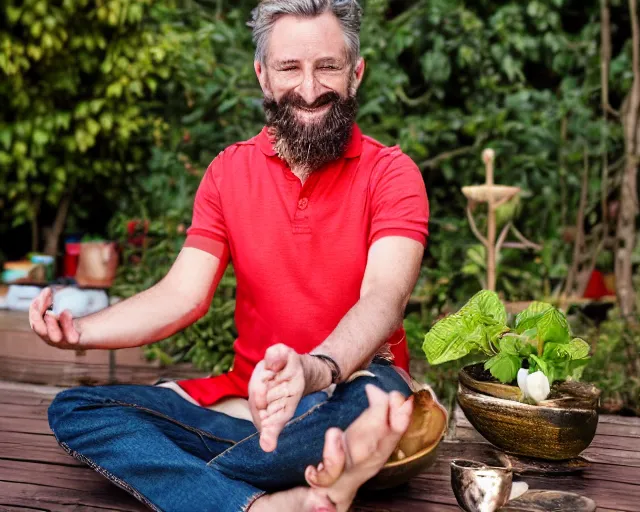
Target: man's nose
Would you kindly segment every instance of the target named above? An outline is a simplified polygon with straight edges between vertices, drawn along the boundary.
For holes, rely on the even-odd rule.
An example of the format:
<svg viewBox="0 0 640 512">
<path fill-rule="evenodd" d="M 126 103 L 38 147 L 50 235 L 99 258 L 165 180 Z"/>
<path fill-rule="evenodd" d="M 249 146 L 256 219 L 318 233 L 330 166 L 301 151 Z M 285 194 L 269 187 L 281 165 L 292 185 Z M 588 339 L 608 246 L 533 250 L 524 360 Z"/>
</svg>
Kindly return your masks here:
<svg viewBox="0 0 640 512">
<path fill-rule="evenodd" d="M 316 78 L 312 72 L 306 72 L 303 77 L 303 79 L 297 89 L 298 94 L 302 97 L 308 105 L 313 104 L 320 95 L 325 91 L 323 86 L 316 80 Z"/>
</svg>

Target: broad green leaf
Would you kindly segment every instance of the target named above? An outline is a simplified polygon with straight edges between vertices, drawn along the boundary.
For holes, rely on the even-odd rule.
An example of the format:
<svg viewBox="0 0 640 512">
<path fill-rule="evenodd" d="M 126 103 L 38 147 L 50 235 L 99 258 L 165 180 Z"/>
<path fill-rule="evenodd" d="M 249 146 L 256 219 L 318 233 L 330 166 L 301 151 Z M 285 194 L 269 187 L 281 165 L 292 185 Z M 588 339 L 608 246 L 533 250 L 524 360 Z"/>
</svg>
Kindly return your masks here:
<svg viewBox="0 0 640 512">
<path fill-rule="evenodd" d="M 574 380 L 578 380 L 581 379 L 584 370 L 586 365 L 589 361 L 589 358 L 584 358 L 580 359 L 574 359 L 568 362 L 568 374 L 565 378 L 570 378 Z"/>
<path fill-rule="evenodd" d="M 507 314 L 504 306 L 496 293 L 488 290 L 482 290 L 474 295 L 460 311 L 459 313 L 463 315 L 465 310 L 470 309 L 477 308 L 480 313 L 493 319 L 493 321 L 502 324 L 506 324 Z"/>
<path fill-rule="evenodd" d="M 589 344 L 583 340 L 579 338 L 574 338 L 569 344 L 560 345 L 559 350 L 563 352 L 568 355 L 570 359 L 574 360 L 586 358 L 589 354 L 590 348 Z"/>
<path fill-rule="evenodd" d="M 522 343 L 518 338 L 512 337 L 505 337 L 500 340 L 500 352 L 515 355 L 519 355 L 520 350 Z"/>
<path fill-rule="evenodd" d="M 536 323 L 538 331 L 538 338 L 545 342 L 564 343 L 568 343 L 570 338 L 568 324 L 565 315 L 555 308 L 550 308 L 545 311 Z"/>
<path fill-rule="evenodd" d="M 518 370 L 521 368 L 522 363 L 522 359 L 516 355 L 511 354 L 504 352 L 499 353 L 485 362 L 484 368 L 489 370 L 493 377 L 506 384 L 511 382 L 516 378 Z"/>
<path fill-rule="evenodd" d="M 482 325 L 477 325 L 473 328 L 457 313 L 441 320 L 435 324 L 425 336 L 423 346 L 423 350 L 429 363 L 435 365 L 460 358 L 474 351 L 481 351 L 487 353 L 486 335 Z"/>
<path fill-rule="evenodd" d="M 515 322 L 515 326 L 516 332 L 521 333 L 534 327 L 538 318 L 545 312 L 552 307 L 549 303 L 535 301 L 530 304 L 528 308 L 519 313 L 516 317 Z"/>
</svg>

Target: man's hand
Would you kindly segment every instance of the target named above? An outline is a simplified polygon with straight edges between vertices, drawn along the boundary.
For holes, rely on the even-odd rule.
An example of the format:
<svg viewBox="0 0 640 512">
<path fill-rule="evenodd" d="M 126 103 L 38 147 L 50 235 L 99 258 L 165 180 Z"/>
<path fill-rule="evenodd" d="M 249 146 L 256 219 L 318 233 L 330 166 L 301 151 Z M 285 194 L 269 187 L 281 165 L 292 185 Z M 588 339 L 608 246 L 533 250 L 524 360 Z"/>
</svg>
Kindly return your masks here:
<svg viewBox="0 0 640 512">
<path fill-rule="evenodd" d="M 53 302 L 53 293 L 50 287 L 46 287 L 42 291 L 33 301 L 30 306 L 29 313 L 29 320 L 31 327 L 45 342 L 51 346 L 62 349 L 72 349 L 79 350 L 80 333 L 75 325 L 70 311 L 66 310 L 61 313 L 57 318 L 51 311 L 47 311 Z"/>
<path fill-rule="evenodd" d="M 323 362 L 307 355 L 300 355 L 288 346 L 279 344 L 271 347 L 266 351 L 264 360 L 256 366 L 249 384 L 249 403 L 254 422 L 260 433 L 260 445 L 264 451 L 269 452 L 276 450 L 278 437 L 286 424 L 293 416 L 302 396 L 328 387 L 331 382 L 331 372 Z"/>
</svg>

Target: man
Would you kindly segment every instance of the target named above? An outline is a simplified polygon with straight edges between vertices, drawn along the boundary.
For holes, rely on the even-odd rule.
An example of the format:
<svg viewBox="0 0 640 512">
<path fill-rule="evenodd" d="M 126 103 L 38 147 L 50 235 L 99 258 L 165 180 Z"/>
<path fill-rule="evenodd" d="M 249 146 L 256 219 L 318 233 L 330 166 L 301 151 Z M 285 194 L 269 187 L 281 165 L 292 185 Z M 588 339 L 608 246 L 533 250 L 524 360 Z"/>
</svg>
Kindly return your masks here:
<svg viewBox="0 0 640 512">
<path fill-rule="evenodd" d="M 254 10 L 252 23 L 256 48 L 255 70 L 263 91 L 267 126 L 258 136 L 227 148 L 210 164 L 196 195 L 192 222 L 184 247 L 166 277 L 148 290 L 93 315 L 75 319 L 66 311 L 58 318 L 46 311 L 52 302 L 51 290 L 44 290 L 29 310 L 32 327 L 49 345 L 72 349 L 114 349 L 154 343 L 189 325 L 204 314 L 230 258 L 237 276 L 236 324 L 239 333 L 233 370 L 220 377 L 173 382 L 173 390 L 160 386 L 79 387 L 59 393 L 49 409 L 49 422 L 62 448 L 156 510 L 177 511 L 347 510 L 359 486 L 378 473 L 409 424 L 411 411 L 410 389 L 397 366 L 407 368 L 407 349 L 402 324 L 403 312 L 418 275 L 427 233 L 428 206 L 423 180 L 415 164 L 396 147 L 390 148 L 362 135 L 355 122 L 357 89 L 363 77 L 364 63 L 359 54 L 360 9 L 356 0 L 265 0 Z"/>
</svg>

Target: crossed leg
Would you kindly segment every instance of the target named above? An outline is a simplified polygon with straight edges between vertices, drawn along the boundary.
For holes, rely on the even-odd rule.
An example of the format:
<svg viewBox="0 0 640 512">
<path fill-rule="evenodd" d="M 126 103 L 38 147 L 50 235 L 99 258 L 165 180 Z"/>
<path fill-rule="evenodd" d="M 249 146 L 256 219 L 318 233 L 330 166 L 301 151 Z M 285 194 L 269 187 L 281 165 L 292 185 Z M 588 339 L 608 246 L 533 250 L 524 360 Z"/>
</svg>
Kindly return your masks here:
<svg viewBox="0 0 640 512">
<path fill-rule="evenodd" d="M 388 394 L 370 384 L 365 388 L 370 406 L 344 432 L 336 428 L 326 431 L 322 462 L 317 467 L 309 466 L 304 474 L 311 488 L 298 487 L 291 490 L 264 496 L 258 499 L 251 508 L 251 512 L 262 512 L 277 510 L 294 512 L 300 510 L 304 512 L 347 512 L 360 486 L 377 474 L 380 469 L 388 459 L 410 422 L 412 409 L 412 399 L 406 400 L 402 394 L 395 392 Z"/>
</svg>

